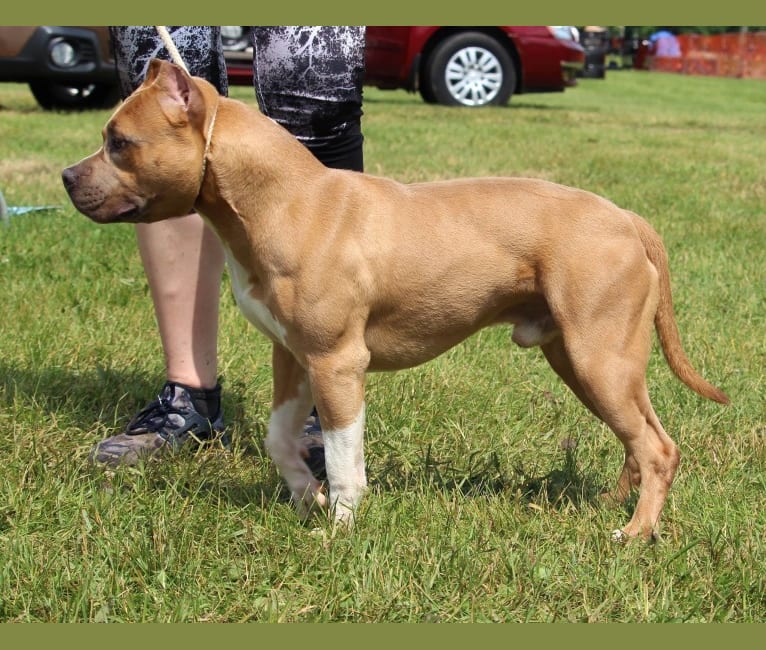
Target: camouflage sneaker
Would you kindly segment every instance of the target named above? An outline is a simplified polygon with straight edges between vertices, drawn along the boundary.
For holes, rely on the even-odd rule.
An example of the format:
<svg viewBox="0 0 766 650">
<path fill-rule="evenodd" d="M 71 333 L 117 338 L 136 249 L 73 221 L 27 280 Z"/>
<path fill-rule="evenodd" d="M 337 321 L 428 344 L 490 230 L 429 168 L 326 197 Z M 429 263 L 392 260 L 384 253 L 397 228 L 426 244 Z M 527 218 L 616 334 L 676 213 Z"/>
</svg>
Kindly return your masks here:
<svg viewBox="0 0 766 650">
<path fill-rule="evenodd" d="M 315 478 L 321 482 L 327 479 L 325 463 L 324 446 L 321 424 L 315 408 L 304 424 L 303 435 L 300 440 L 305 454 L 305 461 Z"/>
<path fill-rule="evenodd" d="M 198 413 L 186 388 L 173 382 L 167 382 L 156 400 L 152 402 L 136 415 L 123 433 L 107 438 L 96 445 L 90 455 L 91 462 L 115 467 L 121 465 L 135 465 L 141 460 L 151 457 L 174 453 L 185 447 L 195 447 L 218 440 L 225 449 L 231 445 L 225 430 L 221 408 L 212 421 Z"/>
</svg>

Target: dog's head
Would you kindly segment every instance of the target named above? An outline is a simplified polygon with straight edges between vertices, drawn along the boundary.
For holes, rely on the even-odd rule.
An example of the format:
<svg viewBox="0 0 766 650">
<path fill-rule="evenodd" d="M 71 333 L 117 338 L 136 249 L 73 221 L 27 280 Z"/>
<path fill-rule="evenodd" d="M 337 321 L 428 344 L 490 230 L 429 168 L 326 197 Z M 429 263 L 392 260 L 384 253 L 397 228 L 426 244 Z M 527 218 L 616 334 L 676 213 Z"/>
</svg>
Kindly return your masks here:
<svg viewBox="0 0 766 650">
<path fill-rule="evenodd" d="M 135 92 L 122 103 L 108 121 L 102 133 L 103 144 L 97 152 L 63 171 L 62 179 L 72 202 L 79 211 L 98 223 L 125 222 L 151 222 L 190 213 L 200 189 L 205 143 L 205 126 L 211 101 L 217 101 L 217 91 L 203 80 L 191 77 L 177 65 L 155 59 L 151 61 L 145 81 Z"/>
</svg>

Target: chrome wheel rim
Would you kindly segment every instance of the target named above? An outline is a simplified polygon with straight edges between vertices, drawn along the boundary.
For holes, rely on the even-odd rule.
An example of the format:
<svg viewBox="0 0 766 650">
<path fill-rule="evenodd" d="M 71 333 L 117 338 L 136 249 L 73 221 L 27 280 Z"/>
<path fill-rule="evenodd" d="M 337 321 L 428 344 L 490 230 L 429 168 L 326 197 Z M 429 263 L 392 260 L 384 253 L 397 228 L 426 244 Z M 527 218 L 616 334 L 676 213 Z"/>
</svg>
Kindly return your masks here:
<svg viewBox="0 0 766 650">
<path fill-rule="evenodd" d="M 449 59 L 445 68 L 445 80 L 447 89 L 452 98 L 461 104 L 467 106 L 480 106 L 492 102 L 500 91 L 503 81 L 503 72 L 501 64 L 497 57 L 490 51 L 481 47 L 471 46 L 460 49 Z"/>
</svg>

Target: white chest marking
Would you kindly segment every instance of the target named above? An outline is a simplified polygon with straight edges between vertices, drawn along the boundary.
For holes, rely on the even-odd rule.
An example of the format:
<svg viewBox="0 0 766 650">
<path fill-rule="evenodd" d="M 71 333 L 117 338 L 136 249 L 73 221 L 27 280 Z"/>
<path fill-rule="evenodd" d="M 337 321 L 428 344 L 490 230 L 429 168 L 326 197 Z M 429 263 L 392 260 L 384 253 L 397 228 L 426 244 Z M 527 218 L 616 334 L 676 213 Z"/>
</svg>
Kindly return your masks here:
<svg viewBox="0 0 766 650">
<path fill-rule="evenodd" d="M 226 249 L 226 257 L 234 295 L 238 306 L 247 319 L 251 323 L 260 331 L 271 339 L 285 345 L 287 332 L 284 326 L 278 322 L 265 304 L 253 297 L 251 292 L 252 286 L 249 280 L 249 274 L 236 260 L 230 252 Z"/>
</svg>

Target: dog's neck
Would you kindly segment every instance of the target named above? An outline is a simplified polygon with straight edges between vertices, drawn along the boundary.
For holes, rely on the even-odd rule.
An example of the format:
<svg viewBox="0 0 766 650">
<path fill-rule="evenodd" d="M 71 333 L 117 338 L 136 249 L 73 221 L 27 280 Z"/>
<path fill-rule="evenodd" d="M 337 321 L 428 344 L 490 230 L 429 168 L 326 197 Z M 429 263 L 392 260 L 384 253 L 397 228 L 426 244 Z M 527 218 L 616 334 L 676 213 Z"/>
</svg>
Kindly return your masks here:
<svg viewBox="0 0 766 650">
<path fill-rule="evenodd" d="M 206 140 L 202 164 L 202 180 L 194 206 L 214 213 L 226 208 L 255 220 L 268 217 L 261 212 L 277 213 L 280 206 L 310 191 L 316 180 L 329 171 L 310 151 L 285 129 L 250 106 L 228 98 L 216 96 L 216 106 L 209 112 L 211 116 L 206 126 Z M 245 193 L 240 190 L 243 185 L 248 189 Z"/>
<path fill-rule="evenodd" d="M 247 105 L 225 98 L 219 98 L 217 110 L 217 126 L 205 129 L 212 134 L 207 143 L 202 182 L 194 207 L 205 219 L 242 265 L 255 271 L 262 266 L 265 273 L 273 265 L 269 256 L 280 258 L 293 253 L 281 250 L 283 242 L 290 249 L 300 249 L 300 239 L 308 236 L 312 214 L 302 205 L 304 196 L 321 190 L 322 179 L 334 172 L 320 163 L 309 150 L 283 128 Z M 253 259 L 266 250 L 271 252 L 262 259 Z M 236 123 L 237 129 L 223 128 Z M 282 233 L 279 237 L 273 239 L 274 233 Z"/>
</svg>

